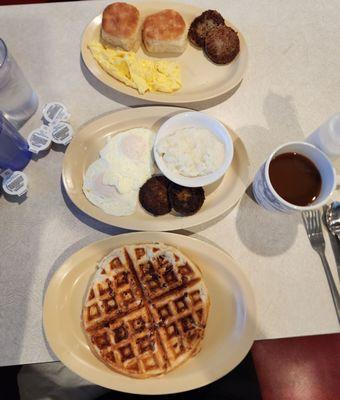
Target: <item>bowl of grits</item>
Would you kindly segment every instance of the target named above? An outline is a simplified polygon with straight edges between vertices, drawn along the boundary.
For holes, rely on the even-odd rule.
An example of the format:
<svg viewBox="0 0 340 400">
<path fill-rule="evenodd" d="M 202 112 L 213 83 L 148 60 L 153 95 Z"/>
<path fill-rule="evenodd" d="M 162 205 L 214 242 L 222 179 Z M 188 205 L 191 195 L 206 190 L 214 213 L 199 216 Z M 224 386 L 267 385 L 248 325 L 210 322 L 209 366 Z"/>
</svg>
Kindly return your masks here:
<svg viewBox="0 0 340 400">
<path fill-rule="evenodd" d="M 183 112 L 168 119 L 160 128 L 157 133 L 153 149 L 155 161 L 158 167 L 165 176 L 170 180 L 182 186 L 193 187 L 205 186 L 214 182 L 221 178 L 226 172 L 232 162 L 234 151 L 232 139 L 226 127 L 217 120 L 203 113 L 197 112 Z"/>
</svg>

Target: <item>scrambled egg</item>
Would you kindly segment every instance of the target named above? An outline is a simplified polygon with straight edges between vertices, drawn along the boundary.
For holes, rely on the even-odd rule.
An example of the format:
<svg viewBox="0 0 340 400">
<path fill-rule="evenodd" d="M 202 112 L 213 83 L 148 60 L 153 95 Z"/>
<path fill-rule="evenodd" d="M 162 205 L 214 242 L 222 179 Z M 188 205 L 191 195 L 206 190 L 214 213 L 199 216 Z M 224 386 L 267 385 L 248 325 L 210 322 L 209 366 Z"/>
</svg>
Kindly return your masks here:
<svg viewBox="0 0 340 400">
<path fill-rule="evenodd" d="M 138 57 L 135 52 L 119 50 L 104 47 L 100 42 L 92 41 L 87 45 L 96 60 L 105 71 L 116 79 L 133 88 L 137 89 L 141 95 L 148 91 L 153 92 L 157 91 L 171 93 L 181 88 L 181 84 L 180 69 L 178 64 L 174 62 L 159 60 L 155 61 L 147 59 L 143 59 Z"/>
</svg>

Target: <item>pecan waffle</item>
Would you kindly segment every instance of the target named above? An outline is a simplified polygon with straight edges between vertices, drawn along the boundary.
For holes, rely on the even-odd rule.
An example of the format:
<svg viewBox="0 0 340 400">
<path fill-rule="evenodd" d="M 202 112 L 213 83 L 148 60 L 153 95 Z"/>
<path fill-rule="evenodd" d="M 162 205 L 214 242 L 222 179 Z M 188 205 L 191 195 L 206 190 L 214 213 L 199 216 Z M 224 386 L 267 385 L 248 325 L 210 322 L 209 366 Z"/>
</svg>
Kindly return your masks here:
<svg viewBox="0 0 340 400">
<path fill-rule="evenodd" d="M 175 248 L 159 243 L 126 246 L 116 249 L 101 261 L 87 293 L 82 314 L 83 326 L 91 348 L 95 355 L 109 367 L 117 372 L 136 378 L 145 378 L 166 373 L 183 363 L 199 351 L 207 320 L 209 307 L 209 297 L 199 269 L 191 261 Z"/>
</svg>

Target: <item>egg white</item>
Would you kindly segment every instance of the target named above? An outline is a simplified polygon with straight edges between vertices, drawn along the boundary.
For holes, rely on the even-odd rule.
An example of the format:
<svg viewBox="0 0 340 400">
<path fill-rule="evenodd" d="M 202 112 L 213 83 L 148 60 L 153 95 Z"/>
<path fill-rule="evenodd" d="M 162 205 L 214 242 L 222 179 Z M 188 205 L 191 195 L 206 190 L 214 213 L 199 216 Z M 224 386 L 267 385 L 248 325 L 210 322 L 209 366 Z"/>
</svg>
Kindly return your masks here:
<svg viewBox="0 0 340 400">
<path fill-rule="evenodd" d="M 120 193 L 126 193 L 132 190 L 138 190 L 143 184 L 153 173 L 153 160 L 151 154 L 154 138 L 154 133 L 148 129 L 140 128 L 135 128 L 118 134 L 109 138 L 107 144 L 100 152 L 100 157 L 104 159 L 109 163 L 109 167 L 106 171 L 103 177 L 103 183 L 106 185 L 114 185 Z"/>
<path fill-rule="evenodd" d="M 90 165 L 85 174 L 83 184 L 83 190 L 85 195 L 91 203 L 101 208 L 105 213 L 118 216 L 129 215 L 134 212 L 137 204 L 139 188 L 151 177 L 154 171 L 154 163 L 152 155 L 152 149 L 155 135 L 151 130 L 142 128 L 137 128 L 119 133 L 109 138 L 106 145 L 100 152 L 100 158 Z"/>
<path fill-rule="evenodd" d="M 138 195 L 138 191 L 132 191 L 128 193 L 122 194 L 113 186 L 105 185 L 103 183 L 103 176 L 108 167 L 108 163 L 102 159 L 98 159 L 88 167 L 84 179 L 83 189 L 84 193 L 90 202 L 99 207 L 105 212 L 112 215 L 122 216 L 123 215 L 128 215 L 134 212 L 137 203 Z"/>
</svg>

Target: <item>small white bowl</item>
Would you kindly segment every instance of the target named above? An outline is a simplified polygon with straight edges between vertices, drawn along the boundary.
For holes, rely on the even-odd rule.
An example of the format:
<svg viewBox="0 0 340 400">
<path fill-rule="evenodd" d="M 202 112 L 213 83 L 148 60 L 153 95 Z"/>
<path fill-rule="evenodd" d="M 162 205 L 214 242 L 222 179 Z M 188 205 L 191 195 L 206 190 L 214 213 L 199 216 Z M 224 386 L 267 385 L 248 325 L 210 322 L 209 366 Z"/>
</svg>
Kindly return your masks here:
<svg viewBox="0 0 340 400">
<path fill-rule="evenodd" d="M 153 151 L 156 163 L 161 172 L 170 180 L 180 185 L 188 187 L 197 187 L 209 185 L 222 177 L 226 172 L 232 161 L 234 152 L 233 141 L 226 127 L 217 120 L 201 112 L 183 112 L 168 119 L 159 129 L 156 136 Z M 207 175 L 192 177 L 187 177 L 179 174 L 169 169 L 161 156 L 157 153 L 157 144 L 162 139 L 178 130 L 186 127 L 203 128 L 207 129 L 214 134 L 217 138 L 223 142 L 224 146 L 224 162 L 217 170 Z"/>
</svg>

